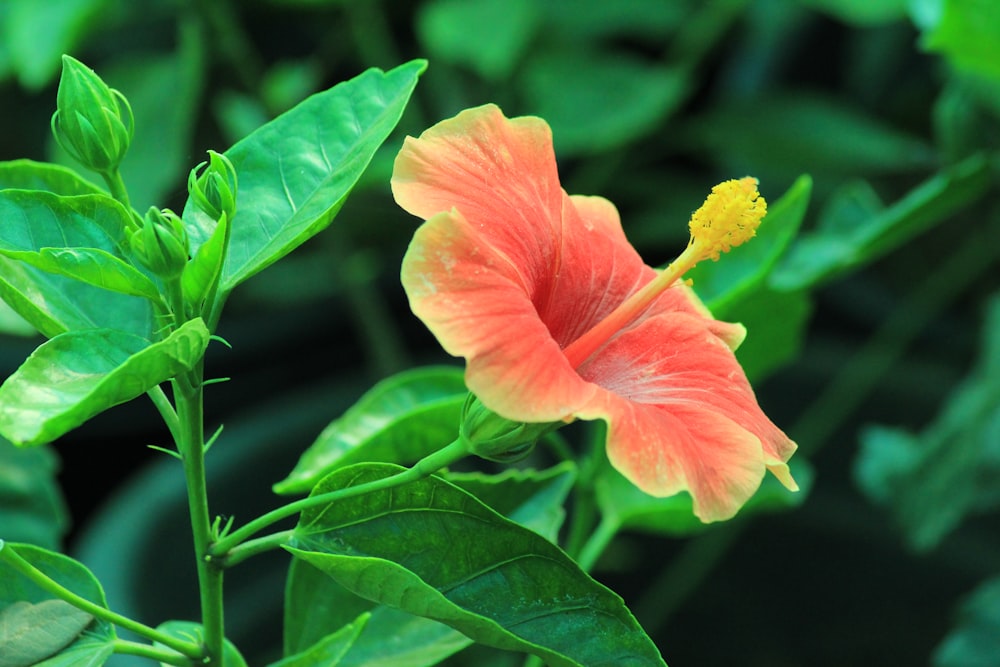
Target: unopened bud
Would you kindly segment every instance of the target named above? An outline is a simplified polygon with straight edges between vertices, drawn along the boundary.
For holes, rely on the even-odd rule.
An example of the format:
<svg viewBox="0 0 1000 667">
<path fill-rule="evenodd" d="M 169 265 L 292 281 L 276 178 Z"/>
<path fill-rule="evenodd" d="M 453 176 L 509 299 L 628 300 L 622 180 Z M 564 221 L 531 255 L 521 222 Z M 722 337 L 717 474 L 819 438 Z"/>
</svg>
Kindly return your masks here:
<svg viewBox="0 0 1000 667">
<path fill-rule="evenodd" d="M 178 277 L 183 271 L 189 257 L 187 236 L 181 218 L 168 209 L 161 210 L 151 206 L 145 216 L 141 228 L 131 233 L 129 240 L 132 252 L 145 267 L 162 278 L 171 279 Z"/>
<path fill-rule="evenodd" d="M 472 452 L 480 457 L 499 462 L 512 462 L 527 456 L 540 438 L 564 425 L 564 422 L 529 423 L 513 421 L 502 417 L 487 408 L 474 395 L 469 394 L 463 409 L 460 431 L 460 437 L 468 443 Z"/>
<path fill-rule="evenodd" d="M 117 169 L 129 146 L 133 133 L 133 116 L 129 103 L 119 91 L 109 88 L 93 70 L 74 58 L 64 54 L 62 72 L 57 94 L 57 111 L 52 115 L 51 128 L 57 141 L 73 158 L 86 167 L 101 173 L 108 173 Z"/>
<path fill-rule="evenodd" d="M 209 150 L 209 161 L 200 164 L 189 172 L 188 187 L 189 193 L 196 207 L 217 221 L 225 214 L 230 221 L 235 214 L 238 183 L 235 167 L 225 155 Z"/>
</svg>

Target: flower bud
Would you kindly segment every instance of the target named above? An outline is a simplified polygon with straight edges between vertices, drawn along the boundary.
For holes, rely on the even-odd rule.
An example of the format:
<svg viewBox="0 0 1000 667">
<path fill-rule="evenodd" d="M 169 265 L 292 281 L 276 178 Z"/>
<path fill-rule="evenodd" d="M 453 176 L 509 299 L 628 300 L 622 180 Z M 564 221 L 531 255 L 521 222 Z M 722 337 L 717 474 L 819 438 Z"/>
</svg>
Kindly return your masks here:
<svg viewBox="0 0 1000 667">
<path fill-rule="evenodd" d="M 109 88 L 93 70 L 74 58 L 64 54 L 62 72 L 57 94 L 57 110 L 52 116 L 51 127 L 57 142 L 79 163 L 97 172 L 108 173 L 117 169 L 129 146 L 133 133 L 133 116 L 129 103 L 119 91 Z"/>
<path fill-rule="evenodd" d="M 189 259 L 188 240 L 181 218 L 168 209 L 160 210 L 152 206 L 144 217 L 142 227 L 130 234 L 129 241 L 131 249 L 143 266 L 162 278 L 171 279 L 180 276 Z"/>
<path fill-rule="evenodd" d="M 501 417 L 487 408 L 474 395 L 470 394 L 464 404 L 459 436 L 469 444 L 471 452 L 485 459 L 504 463 L 516 461 L 530 453 L 538 439 L 564 425 L 564 422 L 529 423 L 517 422 Z"/>
<path fill-rule="evenodd" d="M 236 169 L 225 155 L 209 150 L 209 161 L 201 163 L 190 172 L 188 182 L 189 193 L 195 205 L 217 222 L 225 212 L 227 219 L 232 220 L 236 210 L 237 182 Z M 199 175 L 198 173 L 204 166 L 204 171 Z"/>
</svg>

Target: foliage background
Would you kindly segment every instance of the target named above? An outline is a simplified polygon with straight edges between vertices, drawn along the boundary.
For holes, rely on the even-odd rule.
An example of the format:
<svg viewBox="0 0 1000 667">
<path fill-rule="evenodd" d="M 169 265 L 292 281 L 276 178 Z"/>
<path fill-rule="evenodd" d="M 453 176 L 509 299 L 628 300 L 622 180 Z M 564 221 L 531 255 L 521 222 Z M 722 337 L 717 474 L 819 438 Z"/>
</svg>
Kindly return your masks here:
<svg viewBox="0 0 1000 667">
<path fill-rule="evenodd" d="M 727 524 L 686 539 L 632 531 L 613 544 L 595 575 L 622 595 L 672 665 L 988 665 L 1000 630 L 1000 594 L 995 583 L 1000 567 L 996 508 L 1000 475 L 1000 306 L 996 306 L 998 225 L 996 164 L 1000 102 L 1000 16 L 988 1 L 627 0 L 622 2 L 535 0 L 159 2 L 6 0 L 0 3 L 0 159 L 62 160 L 49 133 L 61 52 L 79 57 L 133 102 L 138 131 L 123 172 L 139 211 L 152 203 L 182 208 L 188 168 L 312 93 L 374 66 L 388 69 L 417 56 L 431 61 L 403 121 L 330 229 L 233 293 L 220 332 L 235 349 L 212 349 L 209 373 L 234 378 L 209 393 L 209 424 L 226 422 L 226 436 L 210 458 L 218 484 L 233 488 L 215 507 L 273 507 L 269 491 L 320 429 L 375 381 L 405 367 L 448 360 L 408 310 L 398 280 L 399 261 L 416 223 L 393 204 L 387 184 L 401 139 L 467 107 L 497 101 L 508 115 L 543 115 L 553 127 L 564 187 L 571 193 L 602 194 L 619 205 L 629 237 L 651 265 L 667 262 L 686 242 L 685 221 L 713 183 L 753 173 L 772 203 L 804 173 L 812 177 L 812 194 L 801 238 L 772 281 L 794 297 L 737 314 L 751 327 L 746 356 L 766 412 L 799 442 L 816 473 L 805 503 L 793 511 Z M 189 547 L 169 538 L 170 497 L 180 472 L 142 445 L 163 443 L 154 409 L 142 401 L 108 412 L 45 451 L 0 451 L 0 508 L 25 504 L 39 517 L 63 517 L 61 532 L 27 520 L 4 538 L 64 544 L 105 582 L 111 607 L 145 616 L 191 618 L 194 588 L 168 577 L 146 580 L 139 563 L 132 574 L 158 597 L 156 609 L 144 608 L 115 583 L 122 553 L 152 535 L 158 557 L 176 557 L 179 579 L 186 575 Z M 263 647 L 278 634 L 283 556 L 245 571 L 229 617 Z M 5 318 L 0 373 L 13 371 L 37 343 Z M 55 455 L 61 460 L 64 503 L 47 480 Z"/>
</svg>

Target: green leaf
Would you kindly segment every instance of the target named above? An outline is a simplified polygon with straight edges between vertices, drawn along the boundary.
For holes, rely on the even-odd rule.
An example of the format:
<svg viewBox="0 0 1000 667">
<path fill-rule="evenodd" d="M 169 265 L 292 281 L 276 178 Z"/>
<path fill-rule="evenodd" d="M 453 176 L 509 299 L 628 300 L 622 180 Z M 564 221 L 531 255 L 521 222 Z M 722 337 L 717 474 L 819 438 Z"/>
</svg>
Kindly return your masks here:
<svg viewBox="0 0 1000 667">
<path fill-rule="evenodd" d="M 49 577 L 73 592 L 98 605 L 107 606 L 103 591 L 98 582 L 85 566 L 66 556 L 30 545 L 9 543 L 0 539 L 0 549 L 14 548 L 21 557 Z M 116 637 L 114 627 L 109 623 L 98 619 L 91 622 L 69 645 L 56 655 L 40 662 L 22 663 L 39 667 L 96 667 L 103 664 L 111 654 Z M 52 594 L 42 589 L 25 576 L 1 566 L 4 570 L 0 580 L 0 613 L 19 603 L 45 603 L 52 600 Z M 65 607 L 43 607 L 43 611 L 63 616 Z M 0 638 L 0 662 L 10 654 Z M 44 644 L 39 638 L 39 642 L 18 648 L 26 651 L 31 645 L 40 650 Z M 71 619 L 65 619 L 75 624 L 82 622 L 82 617 Z M 11 666 L 19 664 L 12 661 Z"/>
<path fill-rule="evenodd" d="M 813 302 L 807 290 L 781 292 L 762 286 L 738 301 L 714 313 L 719 319 L 741 323 L 747 328 L 747 336 L 736 352 L 736 356 L 748 377 L 755 383 L 799 357 L 813 309 Z"/>
<path fill-rule="evenodd" d="M 968 515 L 1000 508 L 1000 296 L 991 299 L 984 334 L 983 351 L 969 376 L 953 391 L 941 412 L 922 433 L 914 435 L 898 429 L 872 426 L 861 433 L 861 451 L 855 462 L 855 479 L 866 495 L 876 503 L 887 505 L 913 548 L 923 550 L 933 548 Z"/>
<path fill-rule="evenodd" d="M 158 625 L 158 630 L 172 637 L 195 643 L 202 643 L 204 634 L 203 628 L 200 624 L 188 621 L 171 620 Z M 229 640 L 225 640 L 223 645 L 222 662 L 221 667 L 247 667 L 247 663 L 237 649 Z M 154 646 L 166 648 L 157 642 Z M 161 663 L 162 667 L 170 667 L 165 663 Z"/>
<path fill-rule="evenodd" d="M 273 663 L 272 667 L 337 667 L 346 653 L 351 649 L 370 617 L 367 613 L 361 615 L 352 623 L 327 636 L 306 650 Z"/>
<path fill-rule="evenodd" d="M 226 231 L 228 227 L 228 222 L 224 214 L 209 239 L 198 248 L 189 262 L 185 265 L 181 277 L 182 288 L 185 302 L 200 307 L 206 298 L 221 270 L 225 247 Z"/>
<path fill-rule="evenodd" d="M 397 123 L 427 62 L 418 59 L 385 73 L 374 68 L 323 93 L 316 94 L 238 142 L 225 153 L 236 168 L 239 183 L 237 211 L 232 222 L 231 238 L 220 287 L 225 292 L 284 256 L 330 224 L 375 153 Z M 215 223 L 196 208 L 189 197 L 184 213 L 194 249 L 210 237 Z"/>
<path fill-rule="evenodd" d="M 411 463 L 451 442 L 458 433 L 461 410 L 468 392 L 465 386 L 462 368 L 441 366 L 415 369 L 403 372 L 379 382 L 340 417 L 327 426 L 317 439 L 304 453 L 288 477 L 274 485 L 274 492 L 282 494 L 305 493 L 328 473 L 337 468 L 360 461 Z"/>
<path fill-rule="evenodd" d="M 83 178 L 73 170 L 60 165 L 24 159 L 0 162 L 0 189 L 44 190 L 59 195 L 68 196 L 92 194 L 102 194 L 103 190 Z"/>
<path fill-rule="evenodd" d="M 149 336 L 154 328 L 153 307 L 147 299 L 116 293 L 61 275 L 42 270 L 26 262 L 33 261 L 58 265 L 56 258 L 41 259 L 42 249 L 79 248 L 98 250 L 119 258 L 130 215 L 118 202 L 104 195 L 60 196 L 44 191 L 2 190 L 0 194 L 0 284 L 0 296 L 20 315 L 49 338 L 65 331 L 106 327 L 143 336 Z"/>
<path fill-rule="evenodd" d="M 103 11 L 109 0 L 58 0 L 42 3 L 31 0 L 6 0 L 9 4 L 3 39 L 9 52 L 11 64 L 21 84 L 27 88 L 37 90 L 50 82 L 59 71 L 62 54 L 74 52 L 78 43 L 87 30 L 95 25 L 95 20 Z"/>
<path fill-rule="evenodd" d="M 594 489 L 603 520 L 616 530 L 636 530 L 656 534 L 680 536 L 702 532 L 712 526 L 702 523 L 693 513 L 693 506 L 690 496 L 686 492 L 663 498 L 657 498 L 644 493 L 624 477 L 605 460 L 596 474 Z M 760 487 L 740 511 L 735 520 L 761 512 L 781 511 L 801 505 L 808 495 L 814 476 L 812 468 L 807 460 L 793 457 L 789 463 L 792 475 L 800 487 L 799 492 L 789 492 L 773 475 L 767 474 Z"/>
<path fill-rule="evenodd" d="M 5 302 L 0 299 L 0 333 L 7 335 L 29 337 L 33 337 L 38 334 L 37 329 L 28 322 Z"/>
<path fill-rule="evenodd" d="M 135 335 L 107 329 L 84 330 L 64 333 L 41 345 L 0 388 L 0 432 L 17 445 L 34 445 L 50 442 L 108 408 L 133 399 L 159 384 L 194 366 L 202 357 L 209 340 L 209 332 L 199 318 L 184 324 L 164 340 L 154 343 Z"/>
<path fill-rule="evenodd" d="M 898 130 L 837 99 L 799 93 L 773 91 L 759 98 L 719 107 L 700 116 L 693 126 L 680 133 L 685 140 L 694 143 L 693 149 L 717 155 L 729 172 L 737 175 L 750 174 L 763 178 L 794 178 L 806 164 L 813 175 L 832 174 L 858 175 L 923 169 L 933 163 L 934 153 L 923 141 Z"/>
<path fill-rule="evenodd" d="M 132 265 L 105 251 L 95 248 L 44 248 L 38 253 L 4 253 L 9 256 L 48 272 L 65 276 L 96 287 L 118 293 L 146 298 L 154 302 L 160 301 L 160 290 L 148 277 Z"/>
<path fill-rule="evenodd" d="M 1000 576 L 984 581 L 963 601 L 959 610 L 956 627 L 951 630 L 934 652 L 932 661 L 933 667 L 991 667 L 1000 653 Z"/>
<path fill-rule="evenodd" d="M 917 187 L 893 205 L 878 211 L 877 199 L 869 188 L 855 184 L 833 199 L 815 231 L 801 235 L 771 275 L 770 285 L 776 289 L 789 291 L 815 286 L 841 273 L 877 259 L 934 225 L 947 219 L 959 210 L 977 200 L 985 193 L 992 180 L 989 162 L 983 156 L 977 155 L 941 171 Z"/>
<path fill-rule="evenodd" d="M 613 52 L 595 53 L 588 51 L 579 53 L 559 52 L 533 58 L 523 77 L 524 93 L 533 112 L 546 119 L 553 129 L 554 144 L 559 155 L 600 152 L 626 144 L 652 131 L 684 101 L 691 87 L 686 71 L 651 64 Z"/>
<path fill-rule="evenodd" d="M 927 26 L 921 42 L 922 46 L 929 51 L 944 54 L 957 67 L 984 74 L 996 80 L 1000 79 L 1000 6 L 989 0 L 951 0 L 940 3 L 939 19 L 932 25 Z"/>
<path fill-rule="evenodd" d="M 56 476 L 58 471 L 58 460 L 54 450 L 44 446 L 31 449 L 21 449 L 4 440 L 0 440 L 0 521 L 4 539 L 38 545 L 51 550 L 59 550 L 63 536 L 68 528 L 69 518 Z"/>
<path fill-rule="evenodd" d="M 433 59 L 468 67 L 485 79 L 496 81 L 505 79 L 510 75 L 541 25 L 538 5 L 530 0 L 436 0 L 420 6 L 416 26 L 418 37 Z"/>
<path fill-rule="evenodd" d="M 764 282 L 767 276 L 787 249 L 798 231 L 807 209 L 812 189 L 812 179 L 804 174 L 777 201 L 770 205 L 755 238 L 739 247 L 734 248 L 717 261 L 700 263 L 684 276 L 693 279 L 695 291 L 713 313 L 720 317 L 722 312 Z"/>
<path fill-rule="evenodd" d="M 38 603 L 16 602 L 0 610 L 0 667 L 29 667 L 55 654 L 73 642 L 93 620 L 93 616 L 76 608 L 62 600 L 51 599 Z"/>
<path fill-rule="evenodd" d="M 452 626 L 475 641 L 498 648 L 533 653 L 555 667 L 607 664 L 664 665 L 658 651 L 617 595 L 585 575 L 568 556 L 541 536 L 504 518 L 459 488 L 437 477 L 303 511 L 288 550 L 322 570 L 355 594 Z M 320 493 L 380 479 L 398 472 L 399 467 L 388 464 L 360 464 L 331 473 L 313 492 Z"/>
<path fill-rule="evenodd" d="M 472 644 L 470 639 L 446 625 L 389 607 L 380 606 L 349 593 L 318 569 L 299 559 L 294 559 L 291 565 L 286 593 L 285 640 L 287 653 L 301 650 L 316 641 L 331 629 L 343 625 L 359 614 L 370 611 L 371 617 L 362 635 L 343 659 L 341 667 L 421 667 L 434 664 Z M 562 506 L 575 478 L 575 468 L 570 461 L 544 471 L 525 471 L 509 470 L 499 475 L 491 476 L 475 473 L 449 475 L 450 481 L 474 494 L 505 516 L 553 540 L 563 520 Z"/>
</svg>

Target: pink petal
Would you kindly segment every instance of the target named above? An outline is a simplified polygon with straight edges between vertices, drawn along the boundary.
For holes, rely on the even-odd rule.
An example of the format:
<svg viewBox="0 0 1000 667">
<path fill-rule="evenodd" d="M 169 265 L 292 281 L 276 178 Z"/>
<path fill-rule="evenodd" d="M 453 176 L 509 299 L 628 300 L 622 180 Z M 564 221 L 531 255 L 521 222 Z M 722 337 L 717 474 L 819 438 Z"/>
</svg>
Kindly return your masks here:
<svg viewBox="0 0 1000 667">
<path fill-rule="evenodd" d="M 764 415 L 743 372 L 727 344 L 714 333 L 708 320 L 685 313 L 665 313 L 648 318 L 614 338 L 578 369 L 581 376 L 607 390 L 597 394 L 591 404 L 576 413 L 583 419 L 604 418 L 609 424 L 608 454 L 615 466 L 635 484 L 652 495 L 668 495 L 686 488 L 694 498 L 696 513 L 705 521 L 730 517 L 759 486 L 765 466 L 778 466 L 778 475 L 796 446 Z"/>
</svg>

